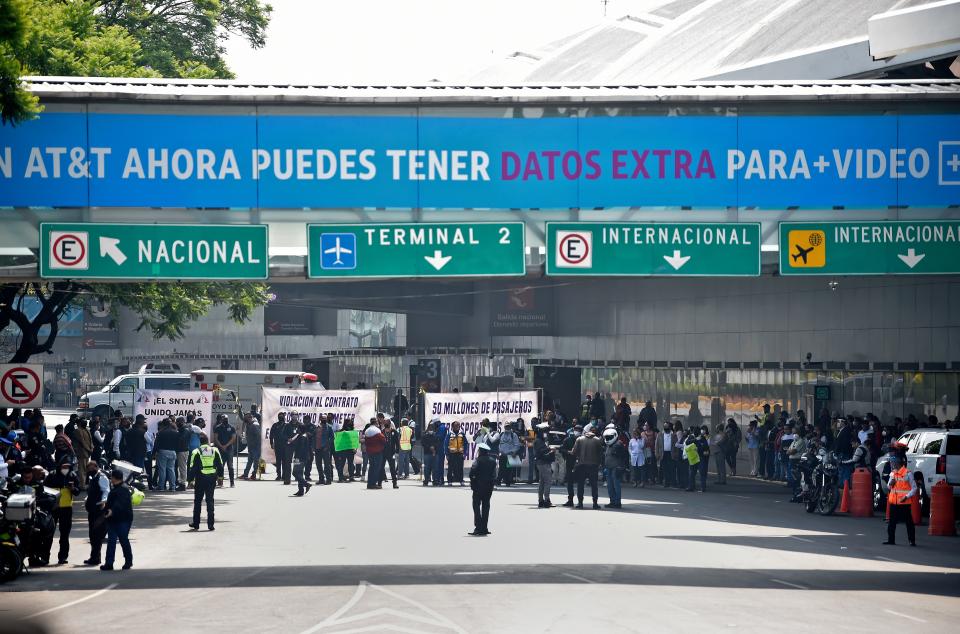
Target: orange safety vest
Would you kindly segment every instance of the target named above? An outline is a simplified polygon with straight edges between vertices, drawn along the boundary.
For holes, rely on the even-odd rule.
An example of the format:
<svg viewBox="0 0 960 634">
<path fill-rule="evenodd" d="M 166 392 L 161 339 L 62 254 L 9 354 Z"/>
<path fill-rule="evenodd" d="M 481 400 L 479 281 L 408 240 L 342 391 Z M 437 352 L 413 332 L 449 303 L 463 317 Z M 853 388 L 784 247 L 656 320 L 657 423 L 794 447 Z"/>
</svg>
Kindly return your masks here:
<svg viewBox="0 0 960 634">
<path fill-rule="evenodd" d="M 906 467 L 902 467 L 892 473 L 893 481 L 888 496 L 888 504 L 900 505 L 909 504 L 910 500 L 906 497 L 912 488 L 908 478 L 910 477 Z"/>
<path fill-rule="evenodd" d="M 464 453 L 464 437 L 461 435 L 454 435 L 452 434 L 449 439 L 448 446 L 448 452 L 460 454 Z"/>
</svg>

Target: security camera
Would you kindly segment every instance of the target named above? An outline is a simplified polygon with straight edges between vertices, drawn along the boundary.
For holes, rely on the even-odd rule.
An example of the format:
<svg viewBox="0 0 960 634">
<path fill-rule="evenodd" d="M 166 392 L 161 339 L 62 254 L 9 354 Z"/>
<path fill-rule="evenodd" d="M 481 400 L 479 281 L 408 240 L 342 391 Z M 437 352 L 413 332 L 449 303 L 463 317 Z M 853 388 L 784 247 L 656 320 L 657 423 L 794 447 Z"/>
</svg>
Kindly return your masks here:
<svg viewBox="0 0 960 634">
<path fill-rule="evenodd" d="M 812 359 L 812 353 L 808 352 L 807 352 L 805 356 L 807 362 L 809 363 Z"/>
</svg>

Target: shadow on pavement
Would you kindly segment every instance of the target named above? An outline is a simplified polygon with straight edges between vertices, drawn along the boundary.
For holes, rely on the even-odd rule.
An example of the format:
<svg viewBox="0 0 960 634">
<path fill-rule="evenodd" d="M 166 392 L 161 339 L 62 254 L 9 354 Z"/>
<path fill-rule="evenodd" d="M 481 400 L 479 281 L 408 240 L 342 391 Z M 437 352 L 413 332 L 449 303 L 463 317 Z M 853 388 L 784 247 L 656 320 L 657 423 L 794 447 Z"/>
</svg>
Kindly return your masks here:
<svg viewBox="0 0 960 634">
<path fill-rule="evenodd" d="M 640 586 L 666 586 L 759 589 L 782 589 L 786 587 L 823 591 L 881 591 L 904 592 L 941 596 L 960 596 L 960 573 L 891 572 L 881 571 L 794 570 L 782 569 L 763 570 L 627 565 L 491 565 L 444 566 L 414 565 L 390 566 L 304 566 L 137 569 L 114 573 L 63 571 L 49 569 L 7 587 L 14 591 L 58 590 L 99 590 L 109 583 L 116 583 L 121 590 L 149 590 L 232 587 L 243 588 L 311 586 L 354 586 L 363 581 L 380 585 L 471 585 L 580 584 L 584 582 Z"/>
</svg>

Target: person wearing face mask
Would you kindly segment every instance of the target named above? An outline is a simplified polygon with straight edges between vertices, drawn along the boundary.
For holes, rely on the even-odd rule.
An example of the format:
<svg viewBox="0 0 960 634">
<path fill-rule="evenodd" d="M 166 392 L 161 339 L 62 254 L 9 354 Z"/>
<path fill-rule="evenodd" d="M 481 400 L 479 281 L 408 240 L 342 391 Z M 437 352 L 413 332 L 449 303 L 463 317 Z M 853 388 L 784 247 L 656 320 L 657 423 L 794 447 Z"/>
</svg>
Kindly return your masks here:
<svg viewBox="0 0 960 634">
<path fill-rule="evenodd" d="M 59 468 L 48 476 L 44 482 L 44 486 L 60 490 L 60 494 L 58 502 L 53 512 L 53 517 L 59 528 L 60 536 L 58 559 L 58 564 L 62 565 L 67 563 L 69 554 L 69 538 L 73 520 L 73 512 L 72 507 L 74 496 L 80 493 L 80 481 L 72 466 L 72 456 L 68 455 L 61 458 Z"/>
<path fill-rule="evenodd" d="M 101 548 L 107 533 L 105 510 L 107 500 L 110 490 L 110 483 L 107 476 L 100 468 L 98 463 L 90 460 L 86 465 L 86 470 L 88 483 L 87 487 L 86 498 L 84 505 L 88 516 L 88 528 L 91 550 L 89 558 L 82 563 L 88 566 L 101 565 Z"/>
</svg>

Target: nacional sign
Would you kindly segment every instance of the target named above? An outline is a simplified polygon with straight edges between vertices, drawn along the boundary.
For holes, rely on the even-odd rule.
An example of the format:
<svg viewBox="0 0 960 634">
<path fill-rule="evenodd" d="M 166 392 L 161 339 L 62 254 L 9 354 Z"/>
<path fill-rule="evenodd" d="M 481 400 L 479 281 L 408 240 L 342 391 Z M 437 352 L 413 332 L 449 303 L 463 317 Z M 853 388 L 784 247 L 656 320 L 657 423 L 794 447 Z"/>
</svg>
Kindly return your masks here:
<svg viewBox="0 0 960 634">
<path fill-rule="evenodd" d="M 268 230 L 267 225 L 209 225 L 62 223 L 40 223 L 40 274 L 42 278 L 151 280 L 156 279 L 266 279 L 269 273 Z"/>
<path fill-rule="evenodd" d="M 867 275 L 952 274 L 960 273 L 960 220 L 931 220 L 921 221 L 784 222 L 779 225 L 780 275 Z"/>
<path fill-rule="evenodd" d="M 546 275 L 566 276 L 760 276 L 760 223 L 661 223 L 547 222 Z"/>
<path fill-rule="evenodd" d="M 525 230 L 522 222 L 430 223 L 351 225 L 308 224 L 308 278 L 419 277 L 520 276 L 525 275 Z"/>
<path fill-rule="evenodd" d="M 591 116 L 526 118 L 292 114 L 198 115 L 192 111 L 174 114 L 64 113 L 46 112 L 15 127 L 0 126 L 0 206 L 303 208 L 383 207 L 400 208 L 580 208 L 654 206 L 742 207 L 831 207 L 944 206 L 960 204 L 960 114 L 769 115 Z"/>
</svg>

